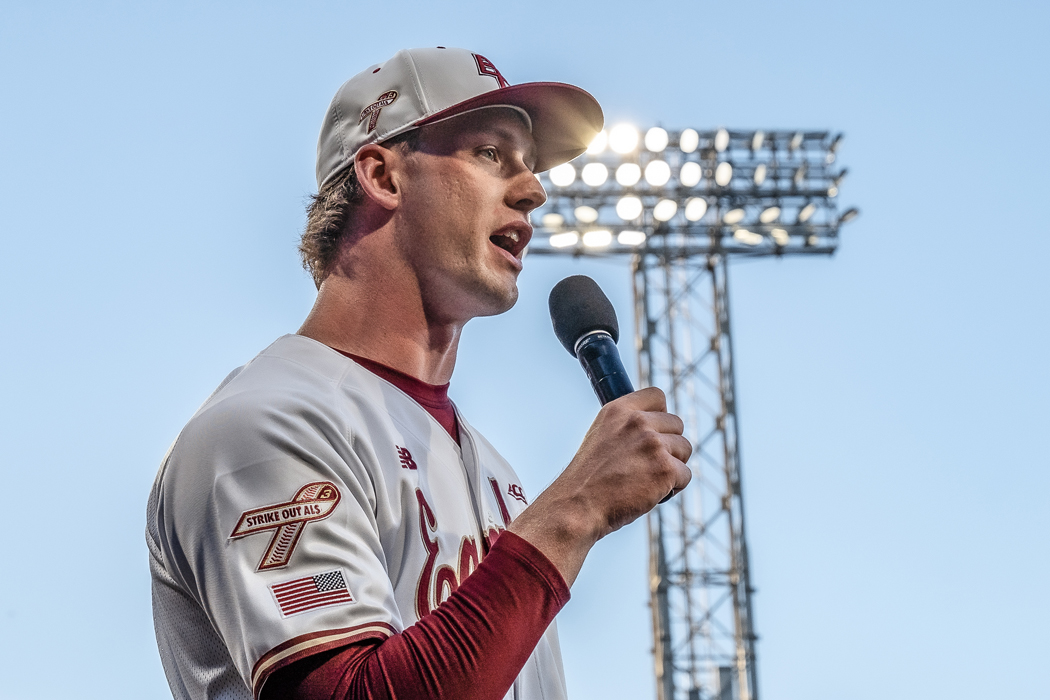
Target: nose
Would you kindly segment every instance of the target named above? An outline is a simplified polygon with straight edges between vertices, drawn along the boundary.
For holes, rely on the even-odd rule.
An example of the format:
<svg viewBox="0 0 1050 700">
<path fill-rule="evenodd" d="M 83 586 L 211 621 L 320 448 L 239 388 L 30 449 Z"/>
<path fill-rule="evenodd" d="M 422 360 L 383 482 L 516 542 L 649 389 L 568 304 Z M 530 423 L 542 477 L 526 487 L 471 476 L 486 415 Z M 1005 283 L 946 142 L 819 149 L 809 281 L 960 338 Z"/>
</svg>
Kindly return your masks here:
<svg viewBox="0 0 1050 700">
<path fill-rule="evenodd" d="M 510 207 L 523 212 L 528 213 L 545 203 L 547 196 L 537 176 L 529 168 L 522 168 L 515 176 L 508 190 L 507 203 Z"/>
</svg>

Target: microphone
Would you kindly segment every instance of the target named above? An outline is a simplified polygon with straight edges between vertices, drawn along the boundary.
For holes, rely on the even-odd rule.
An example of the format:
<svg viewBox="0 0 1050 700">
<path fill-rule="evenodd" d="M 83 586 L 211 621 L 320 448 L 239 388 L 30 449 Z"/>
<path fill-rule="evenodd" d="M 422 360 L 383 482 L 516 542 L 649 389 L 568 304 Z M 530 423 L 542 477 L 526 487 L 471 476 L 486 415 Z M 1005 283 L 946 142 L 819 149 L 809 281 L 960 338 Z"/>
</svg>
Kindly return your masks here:
<svg viewBox="0 0 1050 700">
<path fill-rule="evenodd" d="M 549 307 L 555 334 L 561 343 L 580 363 L 602 405 L 635 391 L 624 368 L 616 346 L 619 334 L 615 309 L 595 281 L 587 276 L 577 275 L 565 278 L 553 288 L 549 297 Z M 659 502 L 665 503 L 676 494 L 673 490 Z"/>
<path fill-rule="evenodd" d="M 602 405 L 635 391 L 621 361 L 616 345 L 619 333 L 615 309 L 595 281 L 587 276 L 577 275 L 565 278 L 554 287 L 549 298 L 549 307 L 555 335 L 568 352 L 578 359 Z"/>
</svg>

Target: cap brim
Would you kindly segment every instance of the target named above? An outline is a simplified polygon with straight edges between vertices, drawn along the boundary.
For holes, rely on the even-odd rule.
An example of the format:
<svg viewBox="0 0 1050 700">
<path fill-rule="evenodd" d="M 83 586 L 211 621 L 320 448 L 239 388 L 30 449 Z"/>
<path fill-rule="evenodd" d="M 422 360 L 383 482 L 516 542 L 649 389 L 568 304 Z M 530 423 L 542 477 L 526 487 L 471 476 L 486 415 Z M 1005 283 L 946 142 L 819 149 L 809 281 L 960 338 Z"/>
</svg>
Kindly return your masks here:
<svg viewBox="0 0 1050 700">
<path fill-rule="evenodd" d="M 537 149 L 536 173 L 542 172 L 573 159 L 582 154 L 604 125 L 604 115 L 598 102 L 586 91 L 569 84 L 549 82 L 535 82 L 513 85 L 488 92 L 466 100 L 420 120 L 414 124 L 420 126 L 443 120 L 469 111 L 491 106 L 507 105 L 520 108 L 528 114 L 532 122 L 532 133 Z"/>
</svg>

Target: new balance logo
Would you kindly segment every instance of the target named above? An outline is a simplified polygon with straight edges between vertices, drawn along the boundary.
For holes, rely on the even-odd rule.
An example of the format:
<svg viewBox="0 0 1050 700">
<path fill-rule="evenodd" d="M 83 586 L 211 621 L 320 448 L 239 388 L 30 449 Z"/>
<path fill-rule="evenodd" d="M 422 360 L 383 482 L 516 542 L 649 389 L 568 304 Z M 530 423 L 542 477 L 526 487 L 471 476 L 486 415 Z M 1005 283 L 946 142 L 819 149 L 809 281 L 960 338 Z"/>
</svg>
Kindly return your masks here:
<svg viewBox="0 0 1050 700">
<path fill-rule="evenodd" d="M 409 450 L 403 447 L 396 446 L 402 468 L 413 470 L 417 470 L 417 465 L 413 459 Z"/>
</svg>

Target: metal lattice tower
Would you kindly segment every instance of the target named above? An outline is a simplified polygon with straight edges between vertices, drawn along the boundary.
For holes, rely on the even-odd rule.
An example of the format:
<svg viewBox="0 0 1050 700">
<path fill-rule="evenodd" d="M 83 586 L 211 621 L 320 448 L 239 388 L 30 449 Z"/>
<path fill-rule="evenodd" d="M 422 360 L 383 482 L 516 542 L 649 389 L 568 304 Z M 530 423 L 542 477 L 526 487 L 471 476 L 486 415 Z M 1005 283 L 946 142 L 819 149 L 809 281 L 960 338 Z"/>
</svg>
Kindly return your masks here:
<svg viewBox="0 0 1050 700">
<path fill-rule="evenodd" d="M 635 337 L 641 386 L 660 386 L 668 395 L 669 410 L 681 416 L 694 449 L 690 462 L 694 477 L 690 488 L 648 514 L 649 566 L 657 700 L 758 700 L 758 691 L 750 568 L 746 537 L 728 288 L 729 258 L 834 253 L 840 225 L 858 214 L 855 208 L 838 215 L 835 200 L 844 171 L 833 167 L 841 137 L 824 132 L 648 130 L 642 146 L 637 129 L 624 125 L 602 134 L 585 155 L 542 176 L 550 199 L 537 214 L 541 223 L 529 252 L 582 257 L 621 255 L 630 259 L 635 310 Z"/>
</svg>

